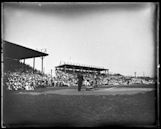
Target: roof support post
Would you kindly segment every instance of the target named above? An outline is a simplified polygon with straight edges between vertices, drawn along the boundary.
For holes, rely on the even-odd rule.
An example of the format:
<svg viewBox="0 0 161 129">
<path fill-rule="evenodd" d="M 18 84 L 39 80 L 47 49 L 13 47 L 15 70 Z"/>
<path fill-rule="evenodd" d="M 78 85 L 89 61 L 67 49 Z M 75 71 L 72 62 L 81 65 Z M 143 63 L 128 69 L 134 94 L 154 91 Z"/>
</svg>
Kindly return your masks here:
<svg viewBox="0 0 161 129">
<path fill-rule="evenodd" d="M 35 56 L 33 59 L 33 72 L 34 74 L 35 66 Z"/>
<path fill-rule="evenodd" d="M 72 70 L 72 71 L 74 75 L 74 67 Z"/>
<path fill-rule="evenodd" d="M 26 70 L 25 65 L 25 58 L 23 64 L 24 62 L 24 72 Z"/>
<path fill-rule="evenodd" d="M 43 73 L 43 56 L 41 57 L 42 61 L 42 75 Z"/>
<path fill-rule="evenodd" d="M 66 65 L 65 67 L 65 74 L 66 72 Z"/>
<path fill-rule="evenodd" d="M 52 77 L 52 68 L 51 70 L 51 79 Z"/>
</svg>

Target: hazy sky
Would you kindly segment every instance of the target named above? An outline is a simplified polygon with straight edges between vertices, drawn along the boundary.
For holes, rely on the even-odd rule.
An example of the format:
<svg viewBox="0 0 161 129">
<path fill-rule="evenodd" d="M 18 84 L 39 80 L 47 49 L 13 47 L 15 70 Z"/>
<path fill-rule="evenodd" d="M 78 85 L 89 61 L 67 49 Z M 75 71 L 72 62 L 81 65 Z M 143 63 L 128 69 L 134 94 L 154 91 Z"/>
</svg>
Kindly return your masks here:
<svg viewBox="0 0 161 129">
<path fill-rule="evenodd" d="M 63 4 L 57 3 L 9 3 L 5 3 L 3 6 L 3 39 L 21 45 L 34 49 L 40 50 L 46 48 L 49 55 L 44 60 L 44 64 L 45 72 L 48 73 L 63 61 L 88 65 L 93 65 L 99 67 L 104 67 L 115 73 L 120 73 L 126 75 L 134 75 L 134 72 L 137 72 L 137 75 L 144 75 L 153 76 L 154 58 L 154 49 L 153 24 L 154 4 L 150 3 L 138 4 L 134 3 L 134 4 L 107 3 L 93 4 L 86 3 L 82 4 L 76 3 Z M 36 57 L 36 68 L 40 70 L 41 68 L 41 59 Z M 32 59 L 30 59 L 25 62 L 32 65 Z"/>
</svg>

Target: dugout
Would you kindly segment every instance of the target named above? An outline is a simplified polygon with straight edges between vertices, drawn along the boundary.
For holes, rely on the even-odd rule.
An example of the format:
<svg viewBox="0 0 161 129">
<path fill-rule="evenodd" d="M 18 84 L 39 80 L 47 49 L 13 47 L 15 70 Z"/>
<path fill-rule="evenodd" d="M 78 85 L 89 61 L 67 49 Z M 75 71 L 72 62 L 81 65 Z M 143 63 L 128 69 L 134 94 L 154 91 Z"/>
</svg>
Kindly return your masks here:
<svg viewBox="0 0 161 129">
<path fill-rule="evenodd" d="M 1 61 L 1 62 L 5 64 L 6 63 L 8 62 L 6 61 L 13 60 L 24 60 L 24 64 L 25 63 L 25 59 L 33 58 L 33 69 L 35 69 L 35 58 L 37 57 L 41 57 L 42 63 L 42 74 L 43 72 L 43 60 L 45 56 L 48 56 L 48 54 L 43 52 L 38 51 L 33 49 L 22 46 L 15 43 L 12 43 L 8 41 L 3 40 L 2 42 L 1 49 L 2 47 L 1 52 L 2 53 L 1 57 L 3 57 Z"/>
</svg>

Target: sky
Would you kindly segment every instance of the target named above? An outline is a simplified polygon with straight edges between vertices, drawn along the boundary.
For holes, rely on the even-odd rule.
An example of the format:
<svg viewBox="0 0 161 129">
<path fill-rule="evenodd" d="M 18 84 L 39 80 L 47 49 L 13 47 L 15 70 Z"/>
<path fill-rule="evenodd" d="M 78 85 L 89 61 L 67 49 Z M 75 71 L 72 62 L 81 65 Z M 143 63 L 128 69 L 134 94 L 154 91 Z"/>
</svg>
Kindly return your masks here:
<svg viewBox="0 0 161 129">
<path fill-rule="evenodd" d="M 21 2 L 17 3 L 4 3 L 2 12 L 3 20 L 3 39 L 20 45 L 40 51 L 46 49 L 49 55 L 44 58 L 44 70 L 48 75 L 52 70 L 54 71 L 56 67 L 64 62 L 82 65 L 101 67 L 107 68 L 112 73 L 119 73 L 125 75 L 134 75 L 135 71 L 137 76 L 142 76 L 143 74 L 146 76 L 154 76 L 154 50 L 155 44 L 153 23 L 154 21 L 154 11 L 155 7 L 153 3 L 87 3 L 42 3 L 38 2 L 32 3 L 25 3 Z M 36 58 L 36 63 L 35 65 L 36 69 L 41 70 L 41 58 Z M 32 66 L 33 62 L 33 59 L 28 59 L 24 62 Z"/>
</svg>

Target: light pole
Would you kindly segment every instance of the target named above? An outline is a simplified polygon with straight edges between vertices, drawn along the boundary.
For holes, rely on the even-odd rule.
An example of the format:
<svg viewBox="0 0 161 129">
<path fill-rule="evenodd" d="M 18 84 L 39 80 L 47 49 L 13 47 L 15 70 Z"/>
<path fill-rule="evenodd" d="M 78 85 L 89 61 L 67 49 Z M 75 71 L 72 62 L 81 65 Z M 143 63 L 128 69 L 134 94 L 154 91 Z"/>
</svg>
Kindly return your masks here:
<svg viewBox="0 0 161 129">
<path fill-rule="evenodd" d="M 135 77 L 136 79 L 136 72 L 134 72 Z"/>
<path fill-rule="evenodd" d="M 51 79 L 52 77 L 52 68 L 51 70 Z"/>
</svg>

